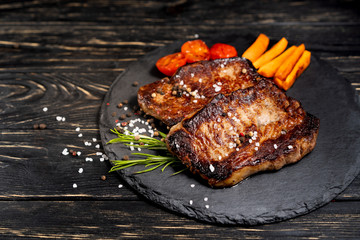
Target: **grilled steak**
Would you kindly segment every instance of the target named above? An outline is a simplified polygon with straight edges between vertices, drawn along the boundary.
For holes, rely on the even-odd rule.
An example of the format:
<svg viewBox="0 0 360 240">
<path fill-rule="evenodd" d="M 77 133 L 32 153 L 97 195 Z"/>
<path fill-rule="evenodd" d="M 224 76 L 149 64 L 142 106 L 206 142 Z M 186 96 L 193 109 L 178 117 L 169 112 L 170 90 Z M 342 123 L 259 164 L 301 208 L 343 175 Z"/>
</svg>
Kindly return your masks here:
<svg viewBox="0 0 360 240">
<path fill-rule="evenodd" d="M 281 169 L 284 165 L 299 161 L 303 156 L 312 151 L 315 146 L 319 125 L 319 119 L 305 112 L 298 101 L 289 97 L 269 81 L 262 80 L 253 87 L 238 90 L 228 95 L 219 94 L 200 110 L 185 118 L 179 123 L 171 128 L 166 140 L 169 150 L 181 160 L 194 174 L 198 174 L 214 187 L 225 187 L 234 185 L 249 176 L 260 171 Z"/>
<path fill-rule="evenodd" d="M 235 90 L 247 88 L 256 84 L 258 80 L 263 78 L 258 74 L 249 61 L 243 58 L 237 57 L 236 58 L 220 59 L 209 61 L 201 61 L 181 67 L 171 78 L 165 78 L 146 85 L 141 87 L 138 92 L 138 103 L 145 113 L 159 119 L 167 125 L 172 126 L 181 121 L 186 116 L 201 108 L 210 101 L 216 95 L 220 93 L 225 94 L 229 94 Z"/>
</svg>

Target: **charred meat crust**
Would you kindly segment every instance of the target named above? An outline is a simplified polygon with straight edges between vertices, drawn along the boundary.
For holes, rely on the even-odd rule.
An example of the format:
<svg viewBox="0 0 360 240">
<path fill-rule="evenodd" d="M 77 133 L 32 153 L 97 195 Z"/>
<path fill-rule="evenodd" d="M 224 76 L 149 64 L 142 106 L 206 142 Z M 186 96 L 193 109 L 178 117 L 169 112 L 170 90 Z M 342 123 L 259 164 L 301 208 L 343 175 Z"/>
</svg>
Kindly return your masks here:
<svg viewBox="0 0 360 240">
<path fill-rule="evenodd" d="M 179 122 L 185 117 L 201 108 L 210 101 L 216 95 L 220 93 L 227 95 L 236 90 L 246 88 L 254 85 L 263 77 L 258 74 L 252 65 L 247 59 L 236 57 L 237 58 L 219 59 L 211 61 L 201 61 L 181 67 L 171 78 L 165 78 L 146 85 L 141 87 L 138 92 L 138 101 L 139 105 L 145 113 L 159 119 L 167 125 L 172 126 Z"/>
<path fill-rule="evenodd" d="M 227 96 L 219 94 L 207 105 L 199 111 L 186 118 L 171 129 L 166 140 L 170 151 L 180 159 L 194 174 L 198 174 L 208 181 L 209 185 L 216 187 L 232 186 L 254 173 L 267 170 L 277 170 L 285 165 L 299 161 L 303 156 L 312 151 L 315 145 L 319 127 L 319 119 L 305 112 L 299 102 L 286 96 L 282 91 L 268 81 L 260 81 L 257 85 L 243 90 L 239 90 Z"/>
</svg>

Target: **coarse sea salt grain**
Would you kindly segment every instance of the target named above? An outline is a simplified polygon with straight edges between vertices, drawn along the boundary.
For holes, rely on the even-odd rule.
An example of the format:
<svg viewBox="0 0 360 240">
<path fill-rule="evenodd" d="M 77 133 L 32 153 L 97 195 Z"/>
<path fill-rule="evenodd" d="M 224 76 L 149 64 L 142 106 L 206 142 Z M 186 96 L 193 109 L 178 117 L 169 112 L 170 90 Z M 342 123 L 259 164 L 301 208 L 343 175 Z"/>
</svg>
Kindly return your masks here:
<svg viewBox="0 0 360 240">
<path fill-rule="evenodd" d="M 45 106 L 43 109 L 44 112 L 47 112 L 48 110 L 47 106 L 46 108 Z"/>
<path fill-rule="evenodd" d="M 119 183 L 118 188 L 122 188 L 123 186 L 124 185 L 120 184 Z"/>
<path fill-rule="evenodd" d="M 98 156 L 102 156 L 102 152 L 96 152 L 97 157 Z"/>
<path fill-rule="evenodd" d="M 68 149 L 66 148 L 64 148 L 62 152 L 63 155 L 68 155 L 69 153 Z"/>
<path fill-rule="evenodd" d="M 92 141 L 95 142 L 98 140 L 96 138 L 92 138 Z"/>
<path fill-rule="evenodd" d="M 214 172 L 215 170 L 214 166 L 211 164 L 210 164 L 209 168 L 211 172 Z M 220 155 L 219 158 L 220 159 L 221 159 Z"/>
<path fill-rule="evenodd" d="M 210 206 L 209 205 L 205 205 L 205 206 L 208 210 Z"/>
<path fill-rule="evenodd" d="M 82 172 L 83 174 L 83 168 L 79 168 L 78 172 L 81 174 Z"/>
<path fill-rule="evenodd" d="M 191 206 L 193 204 L 193 200 L 190 200 L 189 203 Z"/>
<path fill-rule="evenodd" d="M 78 127 L 74 130 L 76 131 L 80 131 L 80 127 Z"/>
<path fill-rule="evenodd" d="M 77 188 L 77 184 L 75 182 L 73 185 L 73 188 Z"/>
<path fill-rule="evenodd" d="M 195 187 L 195 184 L 192 184 L 190 185 L 192 189 L 193 188 Z"/>
<path fill-rule="evenodd" d="M 274 149 L 277 149 L 278 148 L 277 144 L 274 144 Z"/>
<path fill-rule="evenodd" d="M 84 135 L 81 133 L 77 135 L 79 136 L 77 137 L 82 137 Z"/>
<path fill-rule="evenodd" d="M 94 147 L 98 149 L 100 148 L 100 144 L 98 144 Z"/>
<path fill-rule="evenodd" d="M 208 197 L 206 197 L 205 196 L 204 201 L 208 201 Z"/>
<path fill-rule="evenodd" d="M 63 120 L 62 119 L 62 117 L 60 116 L 56 116 L 56 120 L 59 121 Z"/>
</svg>

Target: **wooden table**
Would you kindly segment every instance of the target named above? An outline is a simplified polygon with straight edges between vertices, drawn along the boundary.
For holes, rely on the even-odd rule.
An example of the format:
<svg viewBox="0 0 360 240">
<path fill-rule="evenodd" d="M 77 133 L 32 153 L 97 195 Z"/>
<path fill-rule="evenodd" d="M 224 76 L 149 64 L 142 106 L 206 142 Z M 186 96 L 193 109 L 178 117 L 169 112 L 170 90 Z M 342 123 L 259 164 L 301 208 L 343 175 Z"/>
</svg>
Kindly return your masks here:
<svg viewBox="0 0 360 240">
<path fill-rule="evenodd" d="M 305 47 L 334 67 L 354 89 L 359 97 L 360 81 L 360 17 L 356 1 L 222 1 L 218 3 L 198 0 L 194 1 L 82 1 L 78 0 L 58 1 L 27 0 L 23 1 L 1 1 L 0 6 L 0 209 L 0 239 L 54 238 L 75 239 L 138 239 L 167 239 L 302 238 L 310 239 L 327 238 L 360 238 L 360 177 L 356 178 L 347 189 L 327 205 L 309 214 L 279 223 L 251 227 L 241 226 L 225 226 L 203 223 L 168 211 L 146 200 L 132 191 L 115 173 L 109 174 L 110 164 L 96 154 L 102 151 L 98 123 L 100 105 L 112 82 L 132 63 L 150 51 L 179 39 L 185 41 L 195 37 L 206 38 L 219 34 L 235 33 L 242 36 L 264 33 L 274 39 L 284 37 L 305 43 Z M 82 153 L 77 157 L 62 154 L 65 148 Z M 33 129 L 39 124 L 46 129 Z"/>
</svg>

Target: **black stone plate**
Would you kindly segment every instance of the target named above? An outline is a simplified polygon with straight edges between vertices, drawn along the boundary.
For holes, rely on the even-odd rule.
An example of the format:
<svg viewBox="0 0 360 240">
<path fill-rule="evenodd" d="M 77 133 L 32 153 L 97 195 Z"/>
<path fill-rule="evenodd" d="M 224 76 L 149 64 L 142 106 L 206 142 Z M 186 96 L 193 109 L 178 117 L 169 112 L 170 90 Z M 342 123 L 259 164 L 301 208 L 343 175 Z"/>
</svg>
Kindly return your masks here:
<svg viewBox="0 0 360 240">
<path fill-rule="evenodd" d="M 172 176 L 175 170 L 170 167 L 163 172 L 159 169 L 152 172 L 141 174 L 132 174 L 144 167 L 134 167 L 118 172 L 127 183 L 140 194 L 152 201 L 168 209 L 199 220 L 213 223 L 253 225 L 281 221 L 307 213 L 326 204 L 346 188 L 358 174 L 360 169 L 360 114 L 359 107 L 355 101 L 355 95 L 348 82 L 338 75 L 337 71 L 316 56 L 312 56 L 310 66 L 294 84 L 287 94 L 301 101 L 305 110 L 320 118 L 320 130 L 315 150 L 297 163 L 286 167 L 278 171 L 262 173 L 254 175 L 231 188 L 221 189 L 212 189 L 187 172 Z M 129 149 L 121 144 L 114 144 L 104 145 L 115 136 L 108 131 L 115 126 L 115 121 L 119 115 L 131 111 L 117 108 L 117 104 L 125 99 L 129 100 L 129 108 L 137 104 L 136 98 L 138 87 L 131 86 L 134 81 L 138 81 L 140 86 L 155 81 L 163 76 L 155 69 L 155 62 L 161 57 L 180 50 L 181 42 L 176 42 L 168 46 L 159 48 L 130 65 L 127 70 L 116 79 L 106 95 L 101 109 L 100 122 L 100 132 L 105 151 L 110 160 L 121 159 L 123 155 L 132 153 Z M 231 37 L 232 41 L 223 40 L 219 41 L 234 45 L 239 52 L 243 52 L 252 42 L 256 37 Z M 206 41 L 209 46 L 218 41 Z M 132 119 L 140 117 L 132 115 Z M 112 115 L 116 111 L 116 118 Z"/>
</svg>

